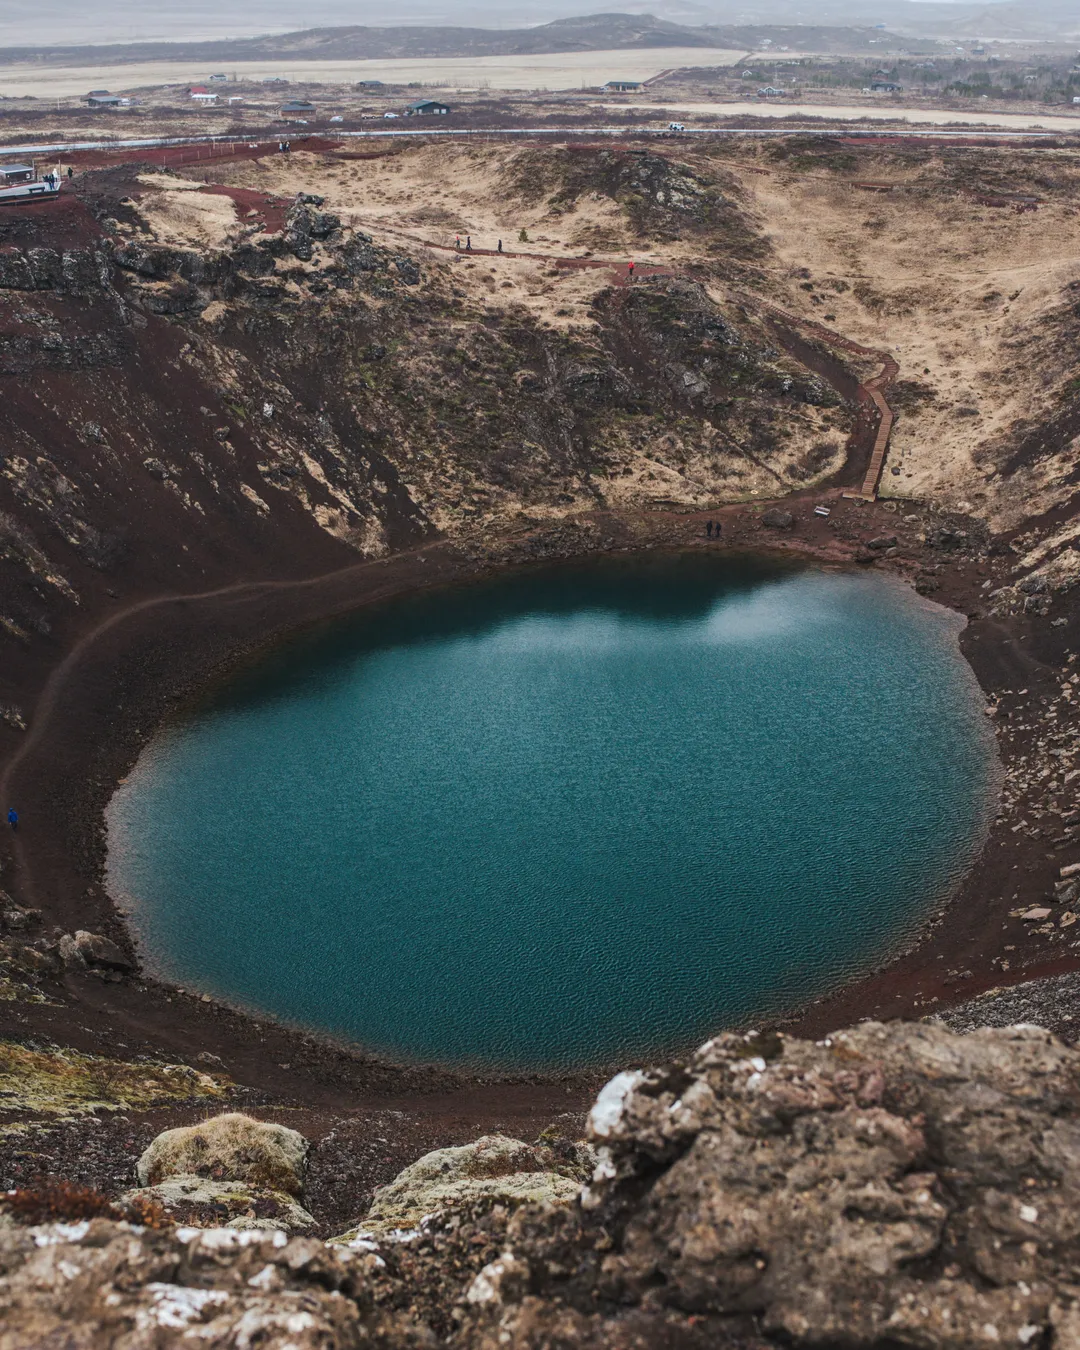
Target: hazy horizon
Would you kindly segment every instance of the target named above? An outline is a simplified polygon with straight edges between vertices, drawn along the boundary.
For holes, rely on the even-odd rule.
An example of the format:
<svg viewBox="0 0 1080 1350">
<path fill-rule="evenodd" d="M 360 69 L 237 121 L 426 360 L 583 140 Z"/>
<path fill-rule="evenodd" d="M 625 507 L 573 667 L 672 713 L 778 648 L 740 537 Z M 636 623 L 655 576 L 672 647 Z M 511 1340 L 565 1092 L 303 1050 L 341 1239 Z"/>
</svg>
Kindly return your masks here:
<svg viewBox="0 0 1080 1350">
<path fill-rule="evenodd" d="M 155 41 L 199 41 L 257 37 L 315 27 L 364 26 L 434 26 L 504 28 L 527 28 L 560 19 L 602 13 L 651 14 L 668 21 L 695 26 L 711 24 L 783 24 L 830 25 L 883 23 L 909 33 L 913 17 L 930 19 L 937 10 L 947 24 L 949 12 L 977 14 L 1010 15 L 1014 26 L 1050 22 L 1064 35 L 1073 25 L 1063 0 L 1046 0 L 1033 6 L 1005 0 L 829 0 L 814 4 L 807 0 L 674 0 L 626 0 L 606 6 L 582 4 L 569 0 L 530 0 L 512 7 L 489 0 L 471 0 L 453 7 L 434 0 L 409 0 L 388 16 L 384 6 L 358 6 L 350 0 L 323 0 L 298 17 L 296 7 L 281 0 L 243 0 L 226 7 L 199 0 L 187 4 L 150 9 L 140 0 L 108 0 L 97 8 L 74 4 L 72 0 L 45 0 L 39 5 L 23 0 L 5 0 L 0 5 L 0 46 L 57 46 Z"/>
</svg>

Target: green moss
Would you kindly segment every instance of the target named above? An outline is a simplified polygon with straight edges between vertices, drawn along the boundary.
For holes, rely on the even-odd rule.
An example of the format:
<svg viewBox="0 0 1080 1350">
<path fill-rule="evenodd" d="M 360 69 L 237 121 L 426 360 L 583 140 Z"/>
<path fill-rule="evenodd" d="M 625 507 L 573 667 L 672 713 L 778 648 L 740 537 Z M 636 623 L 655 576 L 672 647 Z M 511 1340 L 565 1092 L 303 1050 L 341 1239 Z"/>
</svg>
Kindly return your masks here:
<svg viewBox="0 0 1080 1350">
<path fill-rule="evenodd" d="M 0 1040 L 0 1111 L 33 1111 L 56 1115 L 78 1114 L 98 1109 L 121 1110 L 145 1108 L 156 1104 L 198 1098 L 222 1099 L 231 1085 L 224 1076 L 204 1074 L 187 1066 L 156 1063 L 132 1063 L 86 1054 L 67 1049 L 37 1050 Z"/>
</svg>

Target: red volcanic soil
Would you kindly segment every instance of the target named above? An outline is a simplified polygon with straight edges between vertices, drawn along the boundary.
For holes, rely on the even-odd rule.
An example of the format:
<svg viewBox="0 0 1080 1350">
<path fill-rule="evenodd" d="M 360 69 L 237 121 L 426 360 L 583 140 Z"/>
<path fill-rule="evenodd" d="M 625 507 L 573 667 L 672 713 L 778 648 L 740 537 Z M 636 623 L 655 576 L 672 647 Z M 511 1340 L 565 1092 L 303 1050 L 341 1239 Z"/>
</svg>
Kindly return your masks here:
<svg viewBox="0 0 1080 1350">
<path fill-rule="evenodd" d="M 266 232 L 276 232 L 284 228 L 285 216 L 290 204 L 287 200 L 252 189 L 215 184 L 209 184 L 200 189 L 204 193 L 229 197 L 238 207 L 238 214 L 246 215 L 251 211 L 257 212 Z"/>
<path fill-rule="evenodd" d="M 104 146 L 100 149 L 75 151 L 64 156 L 64 161 L 82 169 L 109 167 L 125 164 L 148 163 L 156 167 L 173 168 L 194 164 L 206 164 L 258 158 L 279 153 L 280 140 L 237 138 L 233 140 L 203 141 L 191 140 L 177 145 L 153 147 L 115 148 Z M 312 136 L 304 138 L 291 138 L 293 150 L 324 154 L 336 150 L 342 143 L 338 140 Z"/>
</svg>

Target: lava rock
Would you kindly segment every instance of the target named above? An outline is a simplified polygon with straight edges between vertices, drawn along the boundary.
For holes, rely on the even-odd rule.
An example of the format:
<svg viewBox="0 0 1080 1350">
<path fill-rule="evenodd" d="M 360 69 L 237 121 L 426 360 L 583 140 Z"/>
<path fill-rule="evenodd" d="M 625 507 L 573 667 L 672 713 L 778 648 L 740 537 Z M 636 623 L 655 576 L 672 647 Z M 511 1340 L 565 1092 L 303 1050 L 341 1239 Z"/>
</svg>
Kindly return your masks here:
<svg viewBox="0 0 1080 1350">
<path fill-rule="evenodd" d="M 966 532 L 943 526 L 939 526 L 928 530 L 925 536 L 925 542 L 928 547 L 948 551 L 953 551 L 965 547 L 969 541 L 969 537 Z"/>
<path fill-rule="evenodd" d="M 74 948 L 87 966 L 95 966 L 123 972 L 133 970 L 134 963 L 124 954 L 116 944 L 106 937 L 83 930 L 78 930 L 74 936 Z"/>
<path fill-rule="evenodd" d="M 794 524 L 794 517 L 791 512 L 778 508 L 772 508 L 763 513 L 761 517 L 761 525 L 767 528 L 786 530 L 791 529 Z"/>
<path fill-rule="evenodd" d="M 368 1252 L 330 1251 L 309 1237 L 288 1239 L 284 1233 L 141 1229 L 100 1217 L 73 1223 L 0 1228 L 0 1296 L 5 1315 L 0 1330 L 1 1350 L 64 1345 L 85 1350 L 107 1350 L 121 1346 L 161 1349 L 197 1345 L 208 1350 L 285 1350 L 352 1349 L 377 1344 L 384 1350 L 421 1350 L 434 1344 L 404 1313 L 384 1313 L 376 1309 L 371 1291 L 382 1261 Z"/>
</svg>

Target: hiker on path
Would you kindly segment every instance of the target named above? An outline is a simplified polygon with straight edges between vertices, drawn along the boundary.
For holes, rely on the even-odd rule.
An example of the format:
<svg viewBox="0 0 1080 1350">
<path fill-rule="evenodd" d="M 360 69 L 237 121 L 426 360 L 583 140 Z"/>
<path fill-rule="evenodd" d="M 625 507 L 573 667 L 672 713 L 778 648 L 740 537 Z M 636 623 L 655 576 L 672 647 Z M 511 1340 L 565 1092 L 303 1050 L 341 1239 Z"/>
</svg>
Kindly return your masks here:
<svg viewBox="0 0 1080 1350">
<path fill-rule="evenodd" d="M 711 519 L 706 522 L 706 529 L 707 537 L 712 537 L 713 527 L 713 523 Z"/>
<path fill-rule="evenodd" d="M 461 250 L 461 240 L 459 234 L 455 239 L 455 246 L 456 250 Z"/>
<path fill-rule="evenodd" d="M 721 534 L 722 526 L 721 522 L 717 521 L 715 524 L 715 537 L 719 538 Z"/>
<path fill-rule="evenodd" d="M 466 245 L 466 251 L 471 251 L 471 235 L 467 236 Z"/>
<path fill-rule="evenodd" d="M 503 251 L 503 242 L 500 238 L 497 245 L 497 251 L 500 255 Z"/>
<path fill-rule="evenodd" d="M 7 814 L 7 820 L 12 830 L 17 832 L 18 824 L 18 813 L 14 808 L 10 808 Z"/>
<path fill-rule="evenodd" d="M 628 264 L 628 276 L 630 281 L 632 282 L 634 276 L 635 264 L 633 260 L 630 260 Z"/>
<path fill-rule="evenodd" d="M 74 172 L 73 167 L 69 165 L 67 169 L 67 177 L 69 181 L 73 178 Z"/>
</svg>

